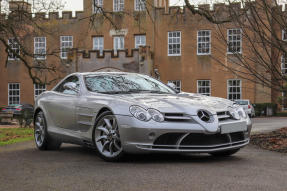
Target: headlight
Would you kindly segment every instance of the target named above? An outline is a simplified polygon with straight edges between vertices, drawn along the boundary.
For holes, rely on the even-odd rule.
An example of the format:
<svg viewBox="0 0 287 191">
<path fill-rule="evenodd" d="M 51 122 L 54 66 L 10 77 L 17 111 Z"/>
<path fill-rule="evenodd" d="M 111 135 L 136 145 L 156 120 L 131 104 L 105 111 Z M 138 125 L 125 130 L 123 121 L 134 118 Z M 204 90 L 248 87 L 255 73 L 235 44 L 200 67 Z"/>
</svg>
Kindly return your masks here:
<svg viewBox="0 0 287 191">
<path fill-rule="evenodd" d="M 244 120 L 245 118 L 246 120 L 247 116 L 243 108 L 239 106 L 239 107 L 236 108 L 231 111 L 230 112 L 230 113 L 234 119 L 238 120 L 243 118 Z"/>
<path fill-rule="evenodd" d="M 148 120 L 152 119 L 157 122 L 162 122 L 164 121 L 164 117 L 158 110 L 154 109 L 150 108 L 152 109 L 145 110 L 144 108 L 135 105 L 130 107 L 130 112 L 133 116 L 139 120 L 144 121 L 150 121 Z"/>
<path fill-rule="evenodd" d="M 151 115 L 143 108 L 139 106 L 131 106 L 130 109 L 130 113 L 136 118 L 142 121 L 149 121 L 151 119 Z"/>
<path fill-rule="evenodd" d="M 158 110 L 152 109 L 148 109 L 148 112 L 154 121 L 159 122 L 163 122 L 164 121 L 164 117 Z"/>
<path fill-rule="evenodd" d="M 237 110 L 237 112 L 240 117 L 241 118 L 246 119 L 247 118 L 247 114 L 246 113 L 242 107 L 238 107 Z"/>
</svg>

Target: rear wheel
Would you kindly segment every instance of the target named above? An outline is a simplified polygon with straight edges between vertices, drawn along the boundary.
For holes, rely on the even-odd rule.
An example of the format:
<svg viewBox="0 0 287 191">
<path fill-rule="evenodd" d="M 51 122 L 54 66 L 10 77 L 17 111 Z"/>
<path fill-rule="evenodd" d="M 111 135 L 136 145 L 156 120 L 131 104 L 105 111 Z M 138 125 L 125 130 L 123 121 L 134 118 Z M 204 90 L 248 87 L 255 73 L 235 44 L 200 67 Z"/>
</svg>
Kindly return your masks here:
<svg viewBox="0 0 287 191">
<path fill-rule="evenodd" d="M 55 139 L 50 136 L 49 135 L 47 131 L 47 126 L 45 117 L 43 112 L 41 111 L 39 112 L 38 112 L 34 121 L 34 136 L 36 145 L 39 150 L 55 150 L 60 148 L 61 144 L 61 142 L 60 141 Z"/>
<path fill-rule="evenodd" d="M 234 150 L 230 150 L 217 152 L 208 153 L 210 154 L 217 157 L 225 157 L 230 156 L 238 152 L 240 149 L 232 149 Z"/>
<path fill-rule="evenodd" d="M 122 145 L 120 139 L 119 130 L 116 118 L 111 111 L 106 111 L 101 114 L 96 121 L 94 131 L 94 135 L 93 137 L 94 143 L 99 154 L 101 158 L 107 161 L 111 162 L 118 161 L 122 158 L 124 153 L 123 152 Z"/>
</svg>

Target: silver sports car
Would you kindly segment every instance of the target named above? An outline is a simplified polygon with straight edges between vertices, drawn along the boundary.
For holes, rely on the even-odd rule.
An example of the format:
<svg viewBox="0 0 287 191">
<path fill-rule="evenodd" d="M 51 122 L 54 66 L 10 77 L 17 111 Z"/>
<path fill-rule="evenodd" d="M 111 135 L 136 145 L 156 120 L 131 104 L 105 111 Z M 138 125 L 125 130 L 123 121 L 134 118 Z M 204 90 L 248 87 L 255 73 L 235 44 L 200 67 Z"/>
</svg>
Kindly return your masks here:
<svg viewBox="0 0 287 191">
<path fill-rule="evenodd" d="M 148 76 L 134 73 L 75 73 L 66 77 L 51 90 L 40 95 L 36 100 L 34 117 L 35 135 L 36 146 L 41 150 L 58 149 L 62 143 L 70 143 L 94 147 L 105 161 L 117 161 L 126 153 L 153 152 L 175 152 L 198 153 L 207 153 L 218 156 L 226 156 L 234 154 L 241 148 L 248 144 L 252 124 L 242 107 L 229 100 L 189 93 L 180 93 L 157 80 Z"/>
</svg>

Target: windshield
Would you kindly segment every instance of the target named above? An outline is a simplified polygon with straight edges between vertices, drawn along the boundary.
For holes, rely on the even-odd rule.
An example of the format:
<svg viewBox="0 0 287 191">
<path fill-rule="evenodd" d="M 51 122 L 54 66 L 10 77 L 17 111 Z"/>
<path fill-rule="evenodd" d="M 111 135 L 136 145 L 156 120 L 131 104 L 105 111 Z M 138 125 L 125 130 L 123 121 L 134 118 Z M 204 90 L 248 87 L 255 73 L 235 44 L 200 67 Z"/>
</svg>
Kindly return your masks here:
<svg viewBox="0 0 287 191">
<path fill-rule="evenodd" d="M 85 81 L 85 84 L 88 90 L 94 92 L 110 94 L 123 93 L 140 93 L 144 92 L 149 93 L 169 93 L 173 94 L 176 92 L 172 90 L 172 89 L 160 82 L 150 77 L 144 75 L 136 74 L 101 74 L 97 75 L 88 75 L 84 77 Z"/>
<path fill-rule="evenodd" d="M 248 105 L 248 101 L 238 100 L 234 102 L 238 103 L 236 104 L 243 105 Z"/>
</svg>

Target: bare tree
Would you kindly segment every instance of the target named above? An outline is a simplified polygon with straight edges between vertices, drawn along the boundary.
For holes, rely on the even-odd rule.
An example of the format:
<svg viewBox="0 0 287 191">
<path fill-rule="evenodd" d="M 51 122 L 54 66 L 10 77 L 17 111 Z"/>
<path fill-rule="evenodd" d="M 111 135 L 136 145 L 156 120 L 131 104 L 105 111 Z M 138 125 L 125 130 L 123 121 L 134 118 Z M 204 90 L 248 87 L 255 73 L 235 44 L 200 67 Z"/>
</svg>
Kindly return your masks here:
<svg viewBox="0 0 287 191">
<path fill-rule="evenodd" d="M 239 77 L 264 86 L 271 88 L 273 93 L 283 92 L 287 96 L 287 48 L 287 11 L 282 11 L 282 7 L 276 0 L 242 0 L 236 1 L 227 0 L 225 1 L 226 5 L 223 9 L 213 10 L 205 9 L 204 6 L 198 7 L 192 5 L 192 1 L 188 0 L 184 0 L 186 6 L 191 13 L 195 15 L 200 15 L 206 18 L 211 23 L 217 26 L 216 36 L 224 43 L 231 52 L 233 56 L 229 56 L 229 61 L 233 63 L 228 65 L 218 58 L 213 56 L 212 57 L 217 63 Z M 226 29 L 230 24 L 236 28 L 240 28 L 243 42 L 244 40 L 244 52 L 234 49 L 234 43 L 230 42 L 226 34 Z M 218 49 L 217 51 L 226 57 L 226 52 Z M 272 100 L 275 102 L 279 100 Z"/>
<path fill-rule="evenodd" d="M 54 56 L 58 57 L 59 50 L 49 50 L 42 52 L 35 53 L 33 49 L 31 49 L 31 44 L 27 43 L 27 38 L 41 34 L 49 34 L 47 35 L 54 33 L 49 28 L 42 25 L 45 18 L 45 13 L 52 11 L 58 11 L 63 9 L 63 4 L 59 1 L 54 1 L 48 2 L 44 0 L 34 0 L 33 12 L 30 4 L 24 1 L 19 2 L 19 1 L 12 2 L 12 1 L 7 0 L 3 3 L 7 5 L 10 4 L 9 9 L 7 6 L 2 9 L 2 13 L 0 19 L 0 43 L 7 53 L 6 62 L 6 66 L 11 62 L 16 61 L 24 65 L 28 72 L 28 73 L 34 84 L 50 84 L 58 79 L 57 65 L 53 63 L 49 63 L 42 59 L 36 59 L 39 58 L 49 56 Z M 35 17 L 34 12 L 43 12 L 42 17 Z M 53 76 L 53 78 L 49 78 L 48 75 Z"/>
</svg>

